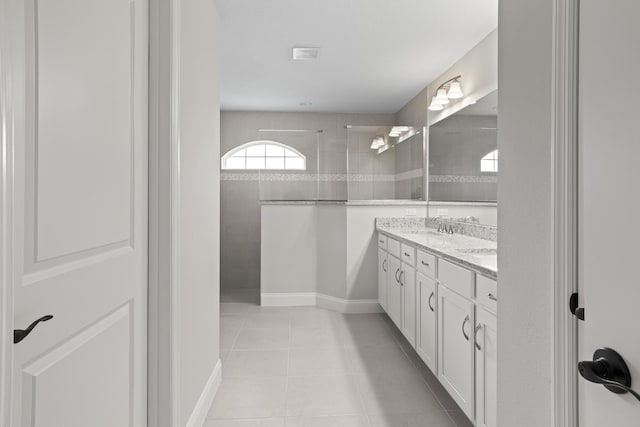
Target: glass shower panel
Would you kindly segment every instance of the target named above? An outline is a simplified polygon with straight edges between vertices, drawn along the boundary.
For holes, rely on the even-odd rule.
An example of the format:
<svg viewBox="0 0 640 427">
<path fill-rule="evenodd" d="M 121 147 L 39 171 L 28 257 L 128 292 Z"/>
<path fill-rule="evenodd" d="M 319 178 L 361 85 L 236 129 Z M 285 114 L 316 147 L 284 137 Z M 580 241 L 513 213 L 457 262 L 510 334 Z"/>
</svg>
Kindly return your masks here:
<svg viewBox="0 0 640 427">
<path fill-rule="evenodd" d="M 424 176 L 423 162 L 424 130 L 405 126 L 348 126 L 348 200 L 423 200 Z"/>
<path fill-rule="evenodd" d="M 259 168 L 260 196 L 261 201 L 314 201 L 319 199 L 318 178 L 319 147 L 321 132 L 308 130 L 260 130 L 262 140 L 275 142 L 275 145 L 268 145 L 264 153 L 260 153 L 263 165 Z"/>
</svg>

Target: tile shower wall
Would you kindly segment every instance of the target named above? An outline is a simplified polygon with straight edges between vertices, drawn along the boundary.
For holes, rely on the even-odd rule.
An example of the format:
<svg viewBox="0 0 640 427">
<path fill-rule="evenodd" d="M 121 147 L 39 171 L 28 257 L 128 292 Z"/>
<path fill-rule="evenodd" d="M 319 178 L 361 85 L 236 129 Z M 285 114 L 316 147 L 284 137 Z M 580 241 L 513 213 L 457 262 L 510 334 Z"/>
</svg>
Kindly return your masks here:
<svg viewBox="0 0 640 427">
<path fill-rule="evenodd" d="M 221 155 L 238 146 L 251 141 L 265 139 L 275 139 L 259 129 L 299 129 L 322 130 L 317 153 L 305 153 L 309 162 L 316 164 L 320 180 L 316 183 L 303 180 L 308 171 L 297 177 L 300 173 L 271 174 L 270 184 L 263 187 L 262 198 L 308 198 L 309 193 L 317 194 L 319 198 L 327 200 L 347 200 L 347 161 L 345 157 L 347 152 L 347 134 L 346 125 L 371 125 L 392 126 L 395 122 L 395 114 L 370 115 L 366 114 L 315 113 L 247 112 L 235 112 L 227 111 L 221 113 Z M 223 171 L 221 175 L 221 288 L 260 288 L 260 207 L 261 189 L 258 171 Z"/>
</svg>

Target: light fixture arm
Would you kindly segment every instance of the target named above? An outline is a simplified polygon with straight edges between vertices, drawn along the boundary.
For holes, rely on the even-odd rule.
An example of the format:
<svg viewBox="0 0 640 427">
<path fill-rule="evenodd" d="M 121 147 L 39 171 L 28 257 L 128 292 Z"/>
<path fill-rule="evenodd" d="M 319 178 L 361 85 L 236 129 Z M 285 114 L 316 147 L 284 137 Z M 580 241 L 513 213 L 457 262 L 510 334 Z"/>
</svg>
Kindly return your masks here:
<svg viewBox="0 0 640 427">
<path fill-rule="evenodd" d="M 460 87 L 460 83 L 461 75 L 457 75 L 441 84 L 437 88 L 428 109 L 432 111 L 439 111 L 444 109 L 444 105 L 448 105 L 451 99 L 458 99 L 463 97 L 464 95 Z"/>
<path fill-rule="evenodd" d="M 437 93 L 437 91 L 441 89 L 445 89 L 449 87 L 454 81 L 456 81 L 460 80 L 462 76 L 460 75 L 457 76 L 452 78 L 446 81 L 439 86 L 438 87 L 435 92 Z"/>
</svg>

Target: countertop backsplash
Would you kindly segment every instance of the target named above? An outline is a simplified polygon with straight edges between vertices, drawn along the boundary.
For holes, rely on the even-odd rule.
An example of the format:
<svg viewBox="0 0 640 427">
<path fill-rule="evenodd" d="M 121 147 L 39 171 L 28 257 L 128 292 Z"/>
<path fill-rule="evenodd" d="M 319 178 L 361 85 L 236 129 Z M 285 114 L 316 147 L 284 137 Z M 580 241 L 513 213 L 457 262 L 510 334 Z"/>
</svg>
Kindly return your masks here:
<svg viewBox="0 0 640 427">
<path fill-rule="evenodd" d="M 455 233 L 491 241 L 497 242 L 497 227 L 467 222 L 466 223 L 464 218 L 435 218 L 431 217 L 427 218 L 419 217 L 397 217 L 395 218 L 376 218 L 375 227 L 399 229 L 405 232 L 414 232 L 418 233 L 427 228 L 437 229 L 441 224 L 453 227 Z"/>
</svg>

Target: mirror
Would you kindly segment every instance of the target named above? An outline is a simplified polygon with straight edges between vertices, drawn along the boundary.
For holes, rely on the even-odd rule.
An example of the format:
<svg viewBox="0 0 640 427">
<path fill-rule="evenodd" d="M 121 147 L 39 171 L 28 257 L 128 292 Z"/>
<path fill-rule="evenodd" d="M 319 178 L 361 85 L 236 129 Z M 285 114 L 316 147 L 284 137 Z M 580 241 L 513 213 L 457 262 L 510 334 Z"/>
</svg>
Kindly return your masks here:
<svg viewBox="0 0 640 427">
<path fill-rule="evenodd" d="M 497 90 L 483 98 L 434 124 L 429 127 L 429 151 L 428 157 L 429 169 L 428 196 L 430 202 L 497 202 L 498 160 L 497 137 Z"/>
<path fill-rule="evenodd" d="M 347 126 L 348 154 L 348 199 L 352 201 L 359 200 L 424 200 L 424 180 L 423 163 L 424 129 L 415 127 L 399 126 Z"/>
</svg>

